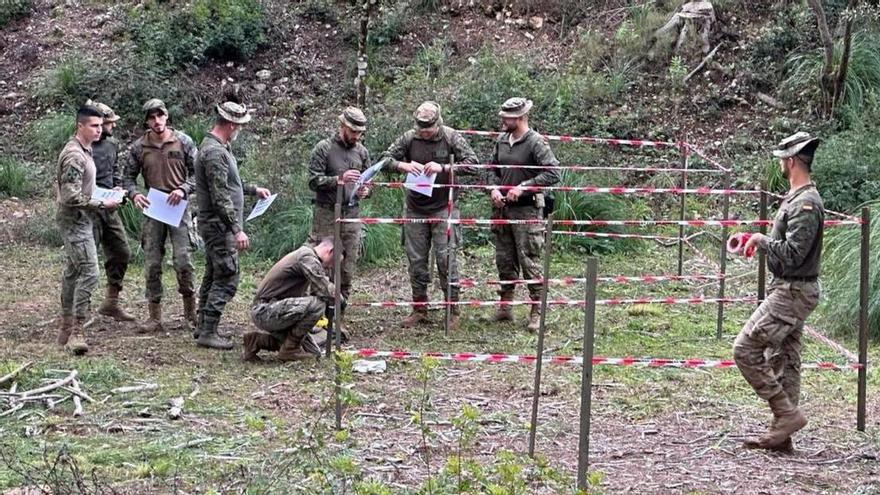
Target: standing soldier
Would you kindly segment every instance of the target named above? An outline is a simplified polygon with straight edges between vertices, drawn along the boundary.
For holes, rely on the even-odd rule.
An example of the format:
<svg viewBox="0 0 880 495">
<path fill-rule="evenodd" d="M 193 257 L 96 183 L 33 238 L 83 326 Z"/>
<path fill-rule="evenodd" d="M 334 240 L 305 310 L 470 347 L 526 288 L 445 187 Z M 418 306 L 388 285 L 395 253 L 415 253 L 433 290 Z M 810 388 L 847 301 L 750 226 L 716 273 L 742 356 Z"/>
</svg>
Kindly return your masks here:
<svg viewBox="0 0 880 495">
<path fill-rule="evenodd" d="M 105 259 L 104 265 L 107 281 L 106 296 L 97 313 L 122 321 L 132 321 L 136 318 L 119 307 L 119 295 L 123 288 L 123 280 L 131 257 L 126 232 L 117 210 L 97 210 L 93 218 L 96 243 L 100 244 L 103 250 Z M 104 114 L 101 138 L 91 146 L 96 170 L 95 182 L 99 188 L 123 190 L 122 168 L 118 163 L 118 142 L 113 136 L 113 131 L 119 118 L 109 106 L 96 102 L 92 105 Z"/>
<path fill-rule="evenodd" d="M 820 141 L 804 132 L 799 132 L 782 141 L 773 153 L 779 160 L 782 173 L 789 181 L 790 189 L 780 206 L 770 235 L 754 234 L 745 245 L 746 251 L 755 247 L 766 254 L 768 267 L 773 274 L 767 297 L 751 316 L 736 339 L 733 350 L 735 360 L 742 375 L 760 397 L 768 402 L 774 417 L 769 429 L 761 438 L 747 440 L 743 446 L 791 453 L 793 449 L 791 435 L 805 426 L 807 421 L 798 408 L 800 391 L 801 339 L 805 320 L 818 304 L 820 295 L 818 280 L 824 227 L 824 209 L 822 200 L 811 178 L 811 164 Z"/>
<path fill-rule="evenodd" d="M 218 334 L 217 330 L 222 313 L 226 305 L 236 294 L 240 277 L 239 252 L 249 248 L 249 239 L 243 228 L 243 212 L 244 194 L 255 195 L 263 199 L 271 195 L 267 189 L 242 184 L 236 160 L 230 149 L 230 143 L 236 140 L 242 126 L 252 119 L 244 105 L 233 102 L 225 102 L 215 107 L 217 114 L 213 128 L 201 143 L 196 168 L 196 193 L 198 204 L 198 227 L 205 244 L 206 265 L 199 296 L 199 323 L 195 334 L 198 346 L 226 350 L 233 348 L 232 340 Z"/>
<path fill-rule="evenodd" d="M 465 139 L 456 130 L 443 125 L 440 106 L 434 102 L 428 101 L 420 105 L 414 114 L 415 128 L 407 131 L 392 144 L 385 154 L 393 160 L 388 167 L 399 172 L 426 175 L 437 174 L 434 184 L 449 184 L 451 175 L 450 157 L 461 163 L 476 164 L 477 157 Z M 409 262 L 409 274 L 414 304 L 428 302 L 428 289 L 431 279 L 431 270 L 428 264 L 430 252 L 433 246 L 441 285 L 447 301 L 454 302 L 459 300 L 457 249 L 459 234 L 458 228 L 452 228 L 448 240 L 446 223 L 408 223 L 403 225 L 406 254 Z M 449 187 L 434 187 L 430 197 L 410 190 L 406 194 L 405 218 L 446 220 L 449 215 Z M 402 326 L 409 328 L 428 321 L 427 306 L 415 304 L 411 314 L 402 322 Z M 452 306 L 450 329 L 456 329 L 459 324 L 459 306 Z M 458 174 L 474 174 L 476 169 L 465 167 L 457 169 Z M 452 206 L 452 218 L 459 218 L 457 207 Z M 453 189 L 453 201 L 457 200 L 458 190 Z M 448 281 L 453 284 L 447 295 Z"/>
<path fill-rule="evenodd" d="M 168 203 L 175 206 L 194 191 L 194 167 L 197 149 L 191 138 L 185 134 L 168 126 L 168 112 L 164 103 L 157 99 L 151 99 L 144 104 L 145 121 L 148 128 L 144 135 L 131 146 L 125 173 L 125 184 L 129 197 L 140 210 L 149 207 L 149 199 L 139 191 L 136 182 L 138 175 L 142 175 L 145 189 L 153 188 L 168 193 Z M 184 319 L 190 325 L 195 325 L 195 310 L 193 273 L 194 269 L 191 257 L 192 245 L 190 236 L 191 218 L 187 212 L 179 227 L 173 227 L 145 216 L 142 225 L 142 245 L 145 257 L 146 273 L 146 294 L 149 305 L 149 318 L 142 330 L 156 332 L 162 330 L 162 267 L 165 251 L 166 239 L 170 238 L 173 257 L 173 265 L 177 276 L 178 290 L 183 297 Z"/>
<path fill-rule="evenodd" d="M 334 289 L 325 271 L 332 265 L 334 247 L 332 238 L 327 237 L 314 247 L 307 244 L 288 254 L 276 263 L 265 276 L 258 289 L 251 308 L 251 319 L 262 332 L 249 332 L 244 335 L 244 361 L 259 361 L 257 354 L 260 350 L 279 351 L 278 359 L 282 361 L 297 361 L 316 357 L 302 346 L 303 339 L 325 313 L 327 305 L 333 305 Z"/>
<path fill-rule="evenodd" d="M 524 98 L 514 97 L 504 102 L 499 113 L 503 132 L 496 143 L 491 163 L 503 165 L 524 165 L 554 167 L 560 165 L 549 146 L 539 134 L 529 128 L 528 114 L 533 102 Z M 542 220 L 545 203 L 545 194 L 526 191 L 523 187 L 538 186 L 551 186 L 559 182 L 559 176 L 554 169 L 496 168 L 490 176 L 490 182 L 500 188 L 491 190 L 493 218 L 517 220 Z M 494 225 L 496 252 L 495 261 L 501 280 L 514 280 L 521 277 L 532 280 L 542 278 L 541 263 L 541 253 L 544 241 L 544 228 L 541 224 Z M 515 284 L 503 284 L 499 291 L 501 303 L 494 317 L 494 321 L 512 321 L 511 306 L 502 303 L 513 300 Z M 527 329 L 534 331 L 539 328 L 540 308 L 537 303 L 540 299 L 541 283 L 527 285 L 532 303 Z"/>
<path fill-rule="evenodd" d="M 359 200 L 369 195 L 370 187 L 365 185 L 358 190 L 353 202 L 349 200 L 362 171 L 369 167 L 369 152 L 360 142 L 366 130 L 367 120 L 360 108 L 347 107 L 338 118 L 340 122 L 338 132 L 333 136 L 319 142 L 313 149 L 309 166 L 309 188 L 315 192 L 312 230 L 309 241 L 316 245 L 322 238 L 334 236 L 335 208 L 338 181 L 344 182 L 344 190 L 342 208 L 342 218 L 359 218 Z M 344 298 L 348 299 L 359 253 L 362 231 L 361 223 L 342 223 L 340 232 L 343 249 L 346 254 L 341 266 L 341 293 Z M 342 335 L 346 335 L 345 329 L 339 324 L 339 330 Z"/>
<path fill-rule="evenodd" d="M 78 330 L 84 321 L 89 310 L 91 294 L 98 282 L 98 263 L 91 212 L 99 210 L 112 210 L 119 206 L 119 202 L 112 200 L 97 201 L 91 198 L 94 191 L 96 170 L 92 155 L 92 144 L 100 138 L 102 131 L 103 113 L 94 107 L 84 106 L 77 111 L 75 133 L 61 151 L 58 159 L 55 180 L 57 208 L 56 220 L 64 243 L 65 257 L 61 291 L 62 325 L 56 341 L 61 346 L 66 345 L 72 333 Z"/>
</svg>

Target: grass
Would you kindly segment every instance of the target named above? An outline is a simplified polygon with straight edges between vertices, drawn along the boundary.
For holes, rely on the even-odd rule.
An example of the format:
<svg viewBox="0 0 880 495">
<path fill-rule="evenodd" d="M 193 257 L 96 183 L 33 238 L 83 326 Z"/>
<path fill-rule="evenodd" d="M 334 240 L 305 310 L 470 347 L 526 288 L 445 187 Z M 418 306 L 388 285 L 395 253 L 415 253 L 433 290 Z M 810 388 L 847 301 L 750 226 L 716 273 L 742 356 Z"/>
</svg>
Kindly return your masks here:
<svg viewBox="0 0 880 495">
<path fill-rule="evenodd" d="M 24 163 L 12 157 L 0 157 L 0 195 L 23 198 L 28 195 L 32 191 L 30 175 L 29 171 Z"/>
</svg>

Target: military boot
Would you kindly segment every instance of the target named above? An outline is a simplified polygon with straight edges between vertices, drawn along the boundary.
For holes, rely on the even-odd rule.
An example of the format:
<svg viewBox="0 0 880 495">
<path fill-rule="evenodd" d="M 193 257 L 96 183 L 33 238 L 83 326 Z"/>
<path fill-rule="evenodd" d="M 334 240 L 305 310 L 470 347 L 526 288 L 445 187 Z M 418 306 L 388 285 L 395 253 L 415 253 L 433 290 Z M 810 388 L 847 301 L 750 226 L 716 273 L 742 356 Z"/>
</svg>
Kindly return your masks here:
<svg viewBox="0 0 880 495">
<path fill-rule="evenodd" d="M 199 336 L 196 342 L 197 346 L 222 350 L 230 350 L 235 346 L 229 338 L 221 336 L 217 334 L 217 327 L 220 320 L 206 319 L 203 316 L 201 324 Z"/>
<path fill-rule="evenodd" d="M 156 303 L 150 302 L 148 305 L 148 311 L 149 315 L 148 319 L 139 329 L 139 333 L 155 333 L 162 332 L 164 329 L 162 323 L 162 308 L 161 303 Z"/>
<path fill-rule="evenodd" d="M 76 330 L 78 326 L 75 316 L 63 316 L 60 329 L 55 342 L 60 346 L 65 346 L 68 342 L 72 333 Z"/>
<path fill-rule="evenodd" d="M 301 338 L 289 335 L 281 345 L 277 356 L 279 360 L 284 362 L 299 361 L 303 361 L 317 358 L 317 356 L 303 349 L 301 345 Z"/>
<path fill-rule="evenodd" d="M 272 335 L 262 332 L 248 332 L 243 337 L 244 351 L 242 357 L 242 361 L 249 362 L 259 362 L 261 358 L 256 354 L 261 350 L 278 351 L 282 345 Z"/>
<path fill-rule="evenodd" d="M 429 321 L 426 305 L 414 305 L 411 314 L 401 322 L 401 326 L 405 328 L 412 328 L 418 325 Z M 413 298 L 413 303 L 423 303 L 427 302 L 427 296 L 417 296 Z"/>
<path fill-rule="evenodd" d="M 190 327 L 194 328 L 198 328 L 198 323 L 195 310 L 195 298 L 192 296 L 183 296 L 183 302 L 184 320 Z"/>
<path fill-rule="evenodd" d="M 457 331 L 460 327 L 460 313 L 459 306 L 455 305 L 451 307 L 449 324 L 448 327 L 448 331 Z"/>
<path fill-rule="evenodd" d="M 513 319 L 512 309 L 511 305 L 506 304 L 502 304 L 498 306 L 492 320 L 496 322 L 507 321 L 512 321 Z M 500 302 L 509 302 L 513 300 L 514 291 L 502 291 L 500 294 Z"/>
<path fill-rule="evenodd" d="M 539 303 L 540 303 L 540 297 L 531 296 L 531 300 L 533 303 L 530 307 L 530 312 L 527 325 L 527 329 L 532 332 L 537 332 L 540 328 L 541 307 Z"/>
<path fill-rule="evenodd" d="M 107 285 L 106 294 L 104 301 L 98 310 L 99 314 L 110 317 L 118 321 L 134 321 L 136 317 L 124 311 L 119 305 L 119 288 Z"/>
<path fill-rule="evenodd" d="M 807 420 L 796 406 L 794 406 L 786 394 L 782 392 L 768 400 L 774 419 L 768 431 L 757 440 L 751 439 L 743 443 L 744 447 L 749 448 L 772 450 L 778 451 L 786 442 L 790 442 L 791 435 L 802 428 L 807 424 Z"/>
</svg>

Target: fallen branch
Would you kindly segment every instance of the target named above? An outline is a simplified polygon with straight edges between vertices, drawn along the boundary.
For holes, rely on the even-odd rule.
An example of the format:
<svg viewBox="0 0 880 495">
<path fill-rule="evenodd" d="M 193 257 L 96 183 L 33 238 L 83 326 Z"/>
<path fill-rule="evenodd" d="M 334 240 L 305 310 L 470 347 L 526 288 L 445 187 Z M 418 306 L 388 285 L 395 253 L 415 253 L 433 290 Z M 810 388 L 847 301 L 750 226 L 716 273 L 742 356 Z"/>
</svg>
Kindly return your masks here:
<svg viewBox="0 0 880 495">
<path fill-rule="evenodd" d="M 62 387 L 64 390 L 69 392 L 90 403 L 95 403 L 96 401 L 84 392 L 81 389 L 78 381 L 74 380 L 71 387 Z"/>
<path fill-rule="evenodd" d="M 778 109 L 786 109 L 785 105 L 776 99 L 771 96 L 761 92 L 759 92 L 755 95 L 757 99 L 771 107 Z"/>
<path fill-rule="evenodd" d="M 4 384 L 14 378 L 23 371 L 27 369 L 32 366 L 33 362 L 27 362 L 8 374 L 0 378 L 0 385 Z"/>
<path fill-rule="evenodd" d="M 68 376 L 51 384 L 35 389 L 26 391 L 21 393 L 21 398 L 41 394 L 60 388 L 64 387 L 74 381 L 78 374 L 76 370 L 72 370 Z"/>
<path fill-rule="evenodd" d="M 184 403 L 184 399 L 181 397 L 177 397 L 170 400 L 170 407 L 168 415 L 170 419 L 175 420 L 181 418 L 183 411 Z"/>
<path fill-rule="evenodd" d="M 147 391 L 159 389 L 159 385 L 155 383 L 147 383 L 141 385 L 133 386 L 129 386 L 116 388 L 111 390 L 111 394 L 120 394 Z"/>
<path fill-rule="evenodd" d="M 24 403 L 19 403 L 15 405 L 10 409 L 1 413 L 0 412 L 0 417 L 4 417 L 13 414 L 24 407 Z"/>
<path fill-rule="evenodd" d="M 685 83 L 689 80 L 695 75 L 703 70 L 707 64 L 714 56 L 720 47 L 721 47 L 722 43 L 719 43 L 715 48 L 710 51 L 708 55 L 706 55 L 699 65 L 688 74 L 684 77 L 683 82 Z"/>
<path fill-rule="evenodd" d="M 63 389 L 72 393 L 72 398 L 74 405 L 74 409 L 73 416 L 78 417 L 82 416 L 83 412 L 82 401 L 80 395 L 81 394 L 86 397 L 89 397 L 81 392 L 78 380 L 73 380 L 71 387 L 64 387 Z M 89 402 L 95 402 L 89 398 Z"/>
</svg>

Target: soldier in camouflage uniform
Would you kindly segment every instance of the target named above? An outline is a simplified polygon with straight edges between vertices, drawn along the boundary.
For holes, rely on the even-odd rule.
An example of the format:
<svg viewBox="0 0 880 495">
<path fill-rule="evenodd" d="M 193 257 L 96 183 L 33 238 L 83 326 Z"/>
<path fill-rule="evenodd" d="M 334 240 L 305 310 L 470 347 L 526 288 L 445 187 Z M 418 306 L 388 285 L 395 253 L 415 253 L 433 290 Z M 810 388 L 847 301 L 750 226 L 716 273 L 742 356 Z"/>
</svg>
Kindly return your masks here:
<svg viewBox="0 0 880 495">
<path fill-rule="evenodd" d="M 437 174 L 434 184 L 450 184 L 450 161 L 453 156 L 458 163 L 477 164 L 477 157 L 465 139 L 456 130 L 443 125 L 441 109 L 437 103 L 428 101 L 419 106 L 414 115 L 416 128 L 407 131 L 392 144 L 383 156 L 392 160 L 386 167 L 392 171 L 417 174 Z M 425 224 L 409 223 L 403 225 L 405 249 L 409 263 L 409 273 L 413 303 L 428 302 L 428 289 L 431 279 L 431 270 L 428 264 L 430 251 L 433 247 L 442 289 L 446 294 L 449 280 L 456 285 L 459 278 L 456 252 L 460 236 L 459 229 L 451 227 L 447 237 L 447 225 L 443 223 Z M 435 186 L 430 197 L 413 191 L 406 191 L 405 217 L 424 219 L 430 218 L 446 220 L 449 213 L 449 188 Z M 413 327 L 428 320 L 427 307 L 415 305 L 411 314 L 402 322 L 402 327 Z M 459 328 L 459 306 L 452 306 L 450 325 L 451 329 Z M 445 299 L 453 302 L 459 300 L 459 287 L 454 284 Z M 467 167 L 456 168 L 456 175 L 473 175 L 477 170 Z M 452 218 L 459 218 L 459 212 L 453 203 Z M 457 199 L 458 189 L 453 189 L 453 202 Z"/>
<path fill-rule="evenodd" d="M 231 340 L 218 334 L 217 330 L 222 313 L 226 305 L 236 294 L 240 277 L 239 252 L 249 248 L 249 239 L 243 228 L 243 206 L 245 194 L 266 198 L 271 194 L 267 189 L 242 184 L 236 159 L 231 153 L 230 145 L 237 137 L 242 126 L 252 119 L 244 105 L 233 102 L 226 102 L 216 106 L 216 120 L 211 132 L 202 140 L 195 169 L 198 210 L 198 226 L 205 245 L 206 265 L 199 296 L 199 323 L 195 335 L 199 346 L 227 350 L 233 347 Z"/>
<path fill-rule="evenodd" d="M 353 202 L 349 200 L 362 171 L 369 167 L 370 162 L 368 150 L 359 142 L 366 130 L 367 120 L 362 111 L 354 107 L 347 107 L 339 117 L 340 124 L 337 134 L 319 142 L 313 149 L 309 164 L 309 187 L 315 194 L 313 216 L 313 225 L 309 241 L 315 244 L 325 237 L 334 236 L 335 213 L 334 209 L 336 201 L 338 180 L 344 182 L 342 218 L 358 218 L 360 213 L 358 200 L 367 197 L 370 192 L 370 186 L 364 186 L 357 192 Z M 341 268 L 341 292 L 343 297 L 348 298 L 359 254 L 363 226 L 359 223 L 342 223 L 340 232 L 343 249 L 347 254 Z M 340 325 L 339 331 L 345 336 L 345 329 Z"/>
<path fill-rule="evenodd" d="M 96 243 L 101 245 L 105 259 L 104 267 L 107 279 L 107 286 L 105 298 L 97 313 L 122 321 L 132 321 L 136 318 L 124 311 L 119 305 L 119 294 L 123 287 L 123 281 L 130 258 L 130 251 L 125 229 L 118 211 L 105 209 L 94 212 L 93 220 Z M 92 154 L 96 169 L 95 181 L 97 186 L 106 189 L 123 190 L 122 168 L 118 163 L 118 143 L 113 136 L 113 131 L 119 118 L 109 106 L 96 102 L 87 102 L 103 113 L 102 137 L 92 145 Z"/>
<path fill-rule="evenodd" d="M 528 114 L 533 102 L 519 97 L 506 100 L 499 113 L 502 120 L 502 133 L 496 143 L 491 163 L 506 165 L 535 165 L 553 167 L 560 165 L 552 151 L 541 135 L 529 128 Z M 524 191 L 523 186 L 551 186 L 559 182 L 559 176 L 554 169 L 533 169 L 495 168 L 490 176 L 490 183 L 500 187 L 491 191 L 491 200 L 493 207 L 493 219 L 529 220 L 542 219 L 545 202 L 545 194 Z M 544 240 L 544 228 L 541 224 L 529 225 L 500 225 L 491 227 L 495 235 L 496 255 L 496 265 L 501 280 L 526 279 L 542 279 L 541 257 Z M 541 284 L 529 284 L 528 288 L 532 304 L 527 328 L 533 331 L 539 329 L 540 307 L 536 304 L 540 299 Z M 513 319 L 510 306 L 501 304 L 494 317 L 494 321 L 509 321 Z M 502 302 L 513 300 L 515 285 L 505 284 L 500 287 L 499 294 Z"/>
<path fill-rule="evenodd" d="M 112 210 L 119 206 L 119 202 L 111 200 L 99 201 L 91 198 L 95 188 L 95 166 L 92 156 L 92 144 L 100 138 L 102 130 L 103 113 L 94 107 L 84 106 L 78 110 L 76 118 L 76 131 L 60 153 L 57 164 L 55 179 L 57 210 L 56 221 L 64 243 L 65 257 L 61 291 L 62 323 L 56 342 L 62 346 L 66 345 L 72 334 L 79 330 L 89 311 L 91 294 L 98 282 L 98 264 L 96 247 L 93 232 L 92 212 L 100 210 Z"/>
<path fill-rule="evenodd" d="M 769 269 L 774 274 L 767 297 L 752 315 L 736 339 L 733 350 L 735 360 L 743 376 L 761 398 L 768 401 L 774 417 L 769 429 L 761 438 L 745 441 L 744 447 L 793 452 L 791 436 L 808 422 L 798 408 L 800 391 L 801 339 L 805 320 L 818 304 L 820 295 L 818 280 L 822 247 L 824 218 L 823 202 L 811 178 L 811 165 L 819 140 L 802 131 L 782 141 L 773 154 L 780 159 L 780 166 L 790 185 L 790 190 L 781 204 L 769 237 L 758 233 L 752 236 L 744 247 L 746 252 L 754 246 L 766 254 Z"/>
<path fill-rule="evenodd" d="M 288 254 L 273 266 L 260 284 L 251 308 L 251 320 L 262 332 L 249 332 L 244 335 L 244 361 L 259 361 L 257 354 L 260 350 L 279 351 L 278 358 L 283 361 L 295 361 L 315 357 L 301 347 L 302 340 L 324 314 L 327 305 L 333 304 L 334 288 L 326 273 L 333 261 L 333 238 L 324 238 L 315 248 L 307 244 Z"/>
<path fill-rule="evenodd" d="M 128 196 L 139 210 L 148 207 L 149 202 L 144 194 L 139 191 L 136 182 L 139 175 L 143 176 L 144 187 L 156 189 L 169 194 L 168 203 L 174 206 L 194 192 L 194 165 L 198 149 L 189 136 L 167 125 L 168 112 L 164 103 L 157 99 L 151 99 L 143 105 L 148 131 L 131 146 L 125 170 L 125 186 Z M 142 246 L 144 251 L 146 278 L 146 295 L 148 300 L 149 318 L 141 330 L 153 332 L 162 331 L 162 269 L 166 240 L 170 238 L 173 257 L 173 265 L 177 276 L 178 290 L 183 299 L 184 319 L 190 326 L 195 324 L 194 271 L 191 255 L 193 248 L 190 231 L 191 227 L 191 215 L 187 211 L 179 227 L 174 227 L 145 216 L 142 223 Z"/>
</svg>

